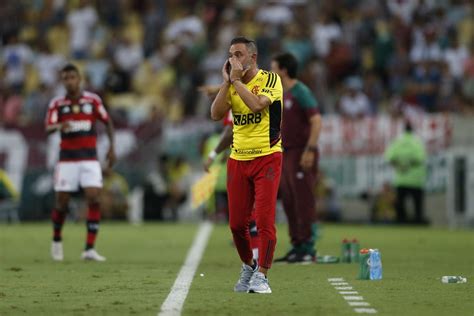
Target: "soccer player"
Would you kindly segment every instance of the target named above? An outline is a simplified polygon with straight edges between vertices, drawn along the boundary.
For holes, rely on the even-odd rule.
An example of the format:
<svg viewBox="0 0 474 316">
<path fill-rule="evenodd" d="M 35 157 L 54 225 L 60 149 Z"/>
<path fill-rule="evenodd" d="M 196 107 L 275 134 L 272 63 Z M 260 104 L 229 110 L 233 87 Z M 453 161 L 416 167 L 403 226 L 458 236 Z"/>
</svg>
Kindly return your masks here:
<svg viewBox="0 0 474 316">
<path fill-rule="evenodd" d="M 281 184 L 281 195 L 285 212 L 287 217 L 292 248 L 285 256 L 274 261 L 294 263 L 299 262 L 315 262 L 316 254 L 314 247 L 314 237 L 312 233 L 312 228 L 316 218 L 315 201 L 314 191 L 318 166 L 318 140 L 321 128 L 321 116 L 319 112 L 317 102 L 308 87 L 296 79 L 297 67 L 297 59 L 289 53 L 283 53 L 273 58 L 271 66 L 273 72 L 277 73 L 281 78 L 284 91 L 284 105 L 282 129 L 283 162 Z"/>
<path fill-rule="evenodd" d="M 216 145 L 214 149 L 210 152 L 204 164 L 204 168 L 206 172 L 209 172 L 210 167 L 214 162 L 217 156 L 223 151 L 227 148 L 232 145 L 233 135 L 232 129 L 233 123 L 233 118 L 230 110 L 223 120 L 224 129 L 221 133 L 219 141 Z M 251 240 L 250 239 L 253 255 L 253 259 L 257 261 L 258 259 L 258 247 L 259 243 L 258 232 L 255 219 L 255 214 L 253 211 L 252 214 L 249 225 L 249 228 Z"/>
<path fill-rule="evenodd" d="M 229 220 L 234 242 L 243 265 L 239 279 L 234 288 L 235 292 L 272 293 L 266 274 L 271 266 L 276 242 L 275 213 L 276 201 L 281 171 L 282 154 L 280 129 L 283 104 L 283 91 L 280 78 L 277 74 L 259 69 L 257 65 L 257 50 L 255 42 L 244 37 L 237 37 L 232 40 L 229 51 L 229 57 L 222 69 L 223 82 L 211 107 L 211 117 L 215 120 L 221 120 L 231 108 L 233 117 L 233 140 L 230 157 L 227 164 L 227 184 L 229 200 Z M 255 214 L 258 233 L 260 238 L 258 263 L 252 259 L 252 250 L 250 244 L 249 223 L 253 207 Z"/>
<path fill-rule="evenodd" d="M 95 124 L 98 119 L 106 125 L 110 145 L 107 155 L 108 164 L 110 168 L 115 162 L 114 139 L 114 131 L 112 122 L 99 96 L 81 89 L 81 77 L 78 69 L 75 65 L 67 64 L 60 72 L 62 82 L 66 91 L 66 95 L 56 97 L 50 102 L 46 119 L 46 130 L 49 134 L 60 130 L 61 139 L 59 161 L 55 167 L 54 184 L 56 195 L 55 207 L 52 211 L 53 233 L 53 239 L 51 253 L 53 260 L 62 261 L 64 257 L 61 231 L 68 209 L 71 192 L 77 191 L 81 186 L 84 191 L 88 203 L 87 224 L 87 236 L 85 248 L 81 258 L 85 260 L 106 261 L 104 257 L 98 254 L 94 247 L 95 242 L 99 227 L 100 215 L 99 195 L 102 187 L 102 174 L 96 151 L 96 133 Z"/>
</svg>

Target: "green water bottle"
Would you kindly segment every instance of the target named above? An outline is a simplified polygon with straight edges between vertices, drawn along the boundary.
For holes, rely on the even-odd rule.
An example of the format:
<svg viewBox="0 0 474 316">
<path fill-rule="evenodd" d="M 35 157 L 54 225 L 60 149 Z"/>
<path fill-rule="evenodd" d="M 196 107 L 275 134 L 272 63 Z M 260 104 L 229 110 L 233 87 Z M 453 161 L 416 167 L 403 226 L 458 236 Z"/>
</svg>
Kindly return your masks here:
<svg viewBox="0 0 474 316">
<path fill-rule="evenodd" d="M 341 261 L 345 263 L 350 263 L 351 261 L 351 245 L 349 241 L 346 238 L 342 240 L 341 249 Z"/>
<path fill-rule="evenodd" d="M 358 279 L 365 280 L 369 280 L 370 278 L 370 272 L 369 261 L 368 263 L 370 256 L 369 249 L 364 248 L 360 250 L 359 255 L 359 262 L 360 266 Z"/>
<path fill-rule="evenodd" d="M 351 241 L 350 246 L 350 260 L 352 263 L 356 263 L 359 262 L 359 254 L 360 246 L 358 240 L 355 238 Z"/>
</svg>

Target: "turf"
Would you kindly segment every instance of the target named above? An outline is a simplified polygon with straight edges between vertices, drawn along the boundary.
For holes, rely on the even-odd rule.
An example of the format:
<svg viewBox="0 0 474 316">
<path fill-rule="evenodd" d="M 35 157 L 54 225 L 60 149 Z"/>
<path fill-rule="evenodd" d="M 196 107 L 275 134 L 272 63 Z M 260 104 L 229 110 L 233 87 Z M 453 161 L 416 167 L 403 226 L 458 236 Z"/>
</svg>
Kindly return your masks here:
<svg viewBox="0 0 474 316">
<path fill-rule="evenodd" d="M 326 279 L 333 277 L 343 277 L 381 315 L 474 315 L 474 236 L 472 231 L 452 231 L 440 229 L 332 225 L 325 225 L 318 247 L 320 253 L 340 255 L 340 239 L 357 237 L 363 247 L 379 248 L 382 254 L 384 274 L 381 281 L 357 281 L 358 264 L 274 265 L 269 274 L 273 295 L 236 294 L 232 292 L 240 267 L 235 249 L 231 245 L 229 232 L 227 226 L 217 225 L 214 230 L 184 306 L 183 315 L 356 315 L 354 311 Z M 84 240 L 85 229 L 83 225 L 68 224 L 65 229 L 65 262 L 55 263 L 49 259 L 50 225 L 42 224 L 0 225 L 0 315 L 155 315 L 166 297 L 182 264 L 196 232 L 197 225 L 147 224 L 139 227 L 122 224 L 105 224 L 101 227 L 98 250 L 109 259 L 106 263 L 80 262 L 79 257 Z M 441 284 L 440 277 L 444 275 L 462 275 L 468 278 L 467 284 Z M 287 251 L 286 227 L 280 226 L 276 257 Z"/>
</svg>

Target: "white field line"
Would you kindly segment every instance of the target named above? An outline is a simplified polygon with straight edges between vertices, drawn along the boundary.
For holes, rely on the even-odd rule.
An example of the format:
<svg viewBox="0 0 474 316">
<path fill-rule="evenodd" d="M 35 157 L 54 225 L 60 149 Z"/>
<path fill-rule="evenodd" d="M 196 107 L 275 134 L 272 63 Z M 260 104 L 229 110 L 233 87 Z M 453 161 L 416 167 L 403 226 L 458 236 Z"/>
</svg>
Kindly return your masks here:
<svg viewBox="0 0 474 316">
<path fill-rule="evenodd" d="M 169 294 L 163 303 L 158 314 L 160 316 L 177 316 L 181 315 L 181 312 L 195 273 L 200 262 L 205 249 L 213 227 L 210 222 L 203 222 L 200 226 L 192 245 L 188 252 L 187 256 L 171 289 Z"/>
<path fill-rule="evenodd" d="M 367 302 L 365 302 L 363 296 L 358 295 L 359 293 L 353 289 L 353 287 L 348 284 L 343 278 L 328 278 L 328 282 L 335 287 L 338 291 L 350 306 L 354 308 L 354 312 L 358 314 L 377 314 L 377 309 L 369 307 L 371 305 Z M 341 285 L 348 285 L 346 286 L 339 286 Z"/>
<path fill-rule="evenodd" d="M 347 294 L 356 295 L 359 293 L 356 291 L 339 291 L 339 294 L 344 295 L 349 295 Z"/>
</svg>

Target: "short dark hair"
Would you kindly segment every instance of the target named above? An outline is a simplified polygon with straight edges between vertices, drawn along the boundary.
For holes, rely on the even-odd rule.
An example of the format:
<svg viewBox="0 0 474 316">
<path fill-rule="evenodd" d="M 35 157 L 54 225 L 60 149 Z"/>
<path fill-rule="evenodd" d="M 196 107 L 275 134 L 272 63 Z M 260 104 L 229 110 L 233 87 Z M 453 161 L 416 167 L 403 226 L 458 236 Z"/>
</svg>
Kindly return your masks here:
<svg viewBox="0 0 474 316">
<path fill-rule="evenodd" d="M 293 79 L 296 78 L 298 69 L 298 62 L 294 55 L 290 53 L 284 53 L 277 55 L 272 59 L 277 62 L 280 69 L 286 69 L 289 77 Z"/>
<path fill-rule="evenodd" d="M 230 45 L 239 44 L 241 43 L 246 45 L 246 46 L 248 50 L 249 51 L 253 53 L 257 53 L 257 47 L 255 41 L 247 38 L 244 36 L 239 36 L 234 38 L 233 38 Z"/>
<path fill-rule="evenodd" d="M 66 72 L 74 71 L 75 72 L 78 74 L 79 74 L 79 69 L 74 64 L 70 63 L 66 64 L 61 70 L 61 73 Z"/>
</svg>

